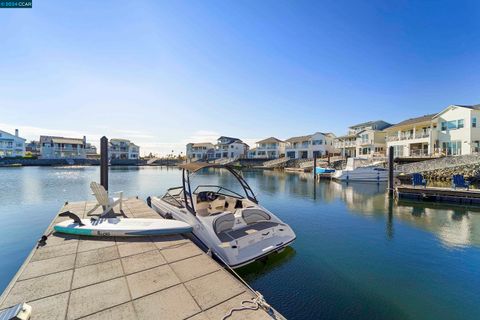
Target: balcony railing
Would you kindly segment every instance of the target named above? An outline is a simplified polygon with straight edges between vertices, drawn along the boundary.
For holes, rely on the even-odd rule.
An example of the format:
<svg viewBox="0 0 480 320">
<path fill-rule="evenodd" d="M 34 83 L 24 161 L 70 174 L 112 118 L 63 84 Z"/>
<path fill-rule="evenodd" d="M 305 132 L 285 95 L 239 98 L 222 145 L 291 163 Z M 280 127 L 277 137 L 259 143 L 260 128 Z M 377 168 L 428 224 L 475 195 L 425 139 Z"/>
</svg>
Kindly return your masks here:
<svg viewBox="0 0 480 320">
<path fill-rule="evenodd" d="M 396 141 L 411 140 L 416 139 L 429 138 L 430 136 L 430 132 L 418 132 L 414 134 L 416 135 L 410 134 L 403 134 L 399 136 L 388 136 L 387 139 L 388 142 Z"/>
</svg>

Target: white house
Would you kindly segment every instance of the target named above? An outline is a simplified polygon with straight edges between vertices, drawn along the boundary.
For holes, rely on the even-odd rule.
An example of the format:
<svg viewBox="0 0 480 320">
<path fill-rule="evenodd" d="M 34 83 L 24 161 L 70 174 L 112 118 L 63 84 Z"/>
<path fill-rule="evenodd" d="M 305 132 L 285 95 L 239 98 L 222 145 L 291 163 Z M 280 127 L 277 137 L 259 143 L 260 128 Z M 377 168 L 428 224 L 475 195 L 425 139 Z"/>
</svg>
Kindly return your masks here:
<svg viewBox="0 0 480 320">
<path fill-rule="evenodd" d="M 438 149 L 437 142 L 437 124 L 435 118 L 436 114 L 430 114 L 405 120 L 385 129 L 387 149 L 392 146 L 394 147 L 394 157 L 422 157 L 434 155 Z"/>
<path fill-rule="evenodd" d="M 320 157 L 325 156 L 329 154 L 334 153 L 335 149 L 333 145 L 333 141 L 335 138 L 335 134 L 330 133 L 317 132 L 311 135 L 294 137 L 293 137 L 286 140 L 285 153 L 286 157 L 294 159 L 311 159 L 315 157 Z"/>
<path fill-rule="evenodd" d="M 77 138 L 73 138 L 50 136 L 40 136 L 40 157 L 43 159 L 86 159 L 86 153 L 85 149 L 86 143 L 86 138 L 84 135 L 83 139 Z"/>
<path fill-rule="evenodd" d="M 248 151 L 249 158 L 260 159 L 274 159 L 285 156 L 285 147 L 286 143 L 283 141 L 274 137 L 270 137 L 256 142 L 256 147 Z"/>
<path fill-rule="evenodd" d="M 21 157 L 25 156 L 25 139 L 19 137 L 18 129 L 15 129 L 15 133 L 14 135 L 1 130 L 0 131 L 0 158 L 7 157 Z"/>
<path fill-rule="evenodd" d="M 109 142 L 109 158 L 113 160 L 113 159 L 132 160 L 139 159 L 139 149 L 141 148 L 129 140 L 125 139 L 111 139 Z"/>
<path fill-rule="evenodd" d="M 480 105 L 450 105 L 439 113 L 427 115 L 406 120 L 386 129 L 387 137 L 387 147 L 394 146 L 394 157 L 414 157 L 427 156 L 458 155 L 475 153 L 480 151 L 480 130 L 478 122 L 480 118 Z"/>
<path fill-rule="evenodd" d="M 479 152 L 480 148 L 480 129 L 479 125 L 480 115 L 480 105 L 474 105 L 470 106 L 466 105 L 450 105 L 439 113 L 435 115 L 433 119 L 437 124 L 437 145 L 440 153 L 444 155 L 456 155 L 469 154 Z"/>
<path fill-rule="evenodd" d="M 208 142 L 205 142 L 201 143 L 191 143 L 187 144 L 186 149 L 186 153 L 187 159 L 194 160 L 203 160 L 207 159 L 213 155 L 214 155 L 214 146 L 212 143 Z"/>
<path fill-rule="evenodd" d="M 351 126 L 348 129 L 347 135 L 337 137 L 334 142 L 335 148 L 340 151 L 340 154 L 345 157 L 355 157 L 359 156 L 363 157 L 382 156 L 386 155 L 386 144 L 385 140 L 386 134 L 383 130 L 392 125 L 382 120 L 378 120 L 374 121 L 370 121 Z"/>
<path fill-rule="evenodd" d="M 217 143 L 214 149 L 214 158 L 218 159 L 221 158 L 239 158 L 247 156 L 249 148 L 249 146 L 241 140 L 237 138 L 222 136 L 217 139 Z"/>
</svg>

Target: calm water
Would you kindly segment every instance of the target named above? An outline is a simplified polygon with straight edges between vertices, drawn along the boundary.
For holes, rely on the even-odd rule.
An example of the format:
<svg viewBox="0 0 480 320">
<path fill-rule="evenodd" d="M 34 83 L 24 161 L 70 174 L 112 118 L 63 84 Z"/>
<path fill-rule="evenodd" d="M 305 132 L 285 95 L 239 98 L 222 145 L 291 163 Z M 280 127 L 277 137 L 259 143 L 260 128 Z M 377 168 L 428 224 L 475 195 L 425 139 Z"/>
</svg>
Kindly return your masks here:
<svg viewBox="0 0 480 320">
<path fill-rule="evenodd" d="M 480 319 L 480 212 L 465 208 L 406 203 L 394 204 L 385 197 L 385 186 L 372 184 L 343 184 L 326 181 L 314 183 L 309 175 L 288 174 L 269 171 L 245 171 L 244 176 L 256 193 L 261 203 L 293 227 L 297 235 L 297 240 L 291 249 L 264 264 L 257 263 L 239 271 L 255 289 L 263 293 L 269 302 L 290 319 Z M 90 199 L 89 181 L 98 180 L 99 167 L 71 168 L 28 168 L 0 168 L 0 289 L 3 290 L 64 201 L 74 201 Z M 123 190 L 126 195 L 144 198 L 151 194 L 160 195 L 169 187 L 180 184 L 180 170 L 155 167 L 142 168 L 112 168 L 110 175 L 110 191 Z M 216 172 L 207 172 L 198 176 L 196 182 L 232 184 L 230 176 Z"/>
</svg>

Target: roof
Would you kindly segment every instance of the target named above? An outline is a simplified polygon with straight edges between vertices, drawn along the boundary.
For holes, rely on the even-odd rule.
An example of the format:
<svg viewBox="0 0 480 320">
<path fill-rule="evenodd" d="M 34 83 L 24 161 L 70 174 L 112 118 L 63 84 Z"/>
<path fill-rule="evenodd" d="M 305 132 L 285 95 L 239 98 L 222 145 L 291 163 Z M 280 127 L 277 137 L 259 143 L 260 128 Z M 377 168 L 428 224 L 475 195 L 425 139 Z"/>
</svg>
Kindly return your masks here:
<svg viewBox="0 0 480 320">
<path fill-rule="evenodd" d="M 274 143 L 283 142 L 283 141 L 277 138 L 273 137 L 271 137 L 255 142 L 258 143 Z"/>
<path fill-rule="evenodd" d="M 70 144 L 83 144 L 83 139 L 72 138 L 54 137 L 53 136 L 52 141 L 53 143 Z"/>
<path fill-rule="evenodd" d="M 243 143 L 243 141 L 241 139 L 232 137 L 225 136 L 221 136 L 216 140 L 225 139 L 229 140 L 228 144 L 236 142 Z"/>
<path fill-rule="evenodd" d="M 436 114 L 435 114 L 434 118 L 439 116 L 441 114 L 451 109 L 451 108 L 458 107 L 466 108 L 474 110 L 480 110 L 480 104 L 476 104 L 478 105 L 451 105 L 444 109 L 440 112 Z"/>
<path fill-rule="evenodd" d="M 192 147 L 199 146 L 213 147 L 213 144 L 209 142 L 203 142 L 199 143 L 188 143 L 191 144 Z"/>
<path fill-rule="evenodd" d="M 301 142 L 309 139 L 313 136 L 311 135 L 305 135 L 307 136 L 302 136 L 292 137 L 284 141 L 287 142 Z"/>
<path fill-rule="evenodd" d="M 5 131 L 1 130 L 0 129 L 0 133 L 2 133 L 13 137 L 14 138 L 20 139 L 25 141 L 27 140 L 18 136 L 16 136 L 13 134 L 11 134 Z"/>
<path fill-rule="evenodd" d="M 182 164 L 177 167 L 184 169 L 193 173 L 204 168 L 210 167 L 223 168 L 227 166 L 218 164 L 213 163 L 199 162 L 192 162 L 190 163 Z"/>
<path fill-rule="evenodd" d="M 45 142 L 49 142 L 51 139 L 52 143 L 74 144 L 83 144 L 84 142 L 85 141 L 81 138 L 73 138 L 54 136 L 40 136 L 40 143 Z"/>
<path fill-rule="evenodd" d="M 409 125 L 417 123 L 425 122 L 430 121 L 433 119 L 436 114 L 427 114 L 429 115 L 425 115 L 418 117 L 408 119 L 393 125 L 392 126 L 385 129 L 385 130 L 389 130 L 397 128 L 401 126 Z"/>
<path fill-rule="evenodd" d="M 379 121 L 380 121 L 382 120 L 377 120 L 375 121 L 369 121 L 362 123 L 350 126 L 349 127 L 349 128 L 360 127 L 367 126 Z"/>
</svg>

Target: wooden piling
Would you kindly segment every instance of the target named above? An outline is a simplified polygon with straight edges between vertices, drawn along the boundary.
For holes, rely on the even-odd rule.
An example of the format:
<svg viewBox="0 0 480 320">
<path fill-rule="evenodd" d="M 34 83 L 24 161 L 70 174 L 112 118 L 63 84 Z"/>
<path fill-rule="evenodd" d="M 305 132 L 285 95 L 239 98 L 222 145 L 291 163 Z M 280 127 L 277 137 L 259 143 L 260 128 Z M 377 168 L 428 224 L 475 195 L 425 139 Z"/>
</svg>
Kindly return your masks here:
<svg viewBox="0 0 480 320">
<path fill-rule="evenodd" d="M 388 192 L 390 196 L 393 196 L 394 190 L 394 150 L 393 146 L 390 146 L 388 152 Z"/>
<path fill-rule="evenodd" d="M 104 135 L 100 140 L 100 183 L 108 192 L 108 140 Z"/>
</svg>

